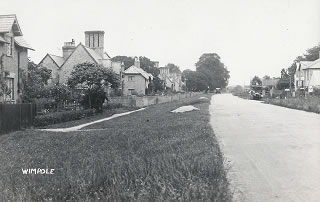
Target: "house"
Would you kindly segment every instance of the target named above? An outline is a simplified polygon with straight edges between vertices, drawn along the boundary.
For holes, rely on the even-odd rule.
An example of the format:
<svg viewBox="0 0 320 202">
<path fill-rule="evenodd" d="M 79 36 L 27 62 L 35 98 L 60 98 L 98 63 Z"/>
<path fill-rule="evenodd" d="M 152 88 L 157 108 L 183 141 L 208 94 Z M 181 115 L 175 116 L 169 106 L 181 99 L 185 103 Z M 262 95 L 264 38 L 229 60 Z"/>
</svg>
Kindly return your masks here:
<svg viewBox="0 0 320 202">
<path fill-rule="evenodd" d="M 62 56 L 58 56 L 50 54 L 48 54 L 40 61 L 38 65 L 41 66 L 46 67 L 52 71 L 52 77 L 48 83 L 66 83 L 68 78 L 72 71 L 74 66 L 81 63 L 88 62 L 97 64 L 102 65 L 107 68 L 111 68 L 116 73 L 120 74 L 121 64 L 120 62 L 112 62 L 110 57 L 104 50 L 104 31 L 85 31 L 85 45 L 79 43 L 76 47 L 74 39 L 70 42 L 65 42 L 62 48 Z"/>
<path fill-rule="evenodd" d="M 172 72 L 171 72 L 169 67 L 160 67 L 159 69 L 160 71 L 159 78 L 164 81 L 165 88 L 168 89 L 172 89 L 170 90 L 174 92 L 177 91 L 181 91 L 182 89 L 182 84 L 183 84 L 181 80 L 181 76 L 182 76 L 181 72 L 176 72 L 178 71 Z"/>
<path fill-rule="evenodd" d="M 314 61 L 301 61 L 296 63 L 296 70 L 294 78 L 295 82 L 295 90 L 302 89 L 308 89 L 310 93 L 311 92 L 312 92 L 313 87 L 320 87 L 320 58 Z"/>
<path fill-rule="evenodd" d="M 140 67 L 140 62 L 138 57 L 135 57 L 135 60 L 134 65 L 130 66 L 127 70 L 123 71 L 122 75 L 121 76 L 121 87 L 123 91 L 123 95 L 127 96 L 128 95 L 144 95 L 146 94 L 146 90 L 153 79 L 153 75 L 146 72 L 142 69 Z"/>
<path fill-rule="evenodd" d="M 29 44 L 23 39 L 23 35 L 17 19 L 16 15 L 12 15 L 0 15 L 0 79 L 5 81 L 10 91 L 10 95 L 2 96 L 0 98 L 0 102 L 5 102 L 14 103 L 19 102 L 22 91 L 21 78 L 21 70 L 27 71 L 28 63 L 28 50 L 33 50 Z"/>
<path fill-rule="evenodd" d="M 268 95 L 270 95 L 272 97 L 275 92 L 277 92 L 277 86 L 279 82 L 282 79 L 278 78 L 271 78 L 267 79 L 263 78 L 262 81 L 263 90 L 262 91 L 263 96 Z"/>
</svg>

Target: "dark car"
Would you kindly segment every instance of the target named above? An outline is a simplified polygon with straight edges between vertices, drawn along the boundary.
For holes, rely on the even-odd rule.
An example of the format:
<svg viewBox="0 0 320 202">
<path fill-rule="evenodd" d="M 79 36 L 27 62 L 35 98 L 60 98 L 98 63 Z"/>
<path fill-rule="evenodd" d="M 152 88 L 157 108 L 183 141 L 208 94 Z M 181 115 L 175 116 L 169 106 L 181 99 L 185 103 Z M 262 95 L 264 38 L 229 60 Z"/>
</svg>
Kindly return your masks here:
<svg viewBox="0 0 320 202">
<path fill-rule="evenodd" d="M 215 91 L 216 94 L 221 94 L 221 89 L 220 88 L 216 88 Z"/>
</svg>

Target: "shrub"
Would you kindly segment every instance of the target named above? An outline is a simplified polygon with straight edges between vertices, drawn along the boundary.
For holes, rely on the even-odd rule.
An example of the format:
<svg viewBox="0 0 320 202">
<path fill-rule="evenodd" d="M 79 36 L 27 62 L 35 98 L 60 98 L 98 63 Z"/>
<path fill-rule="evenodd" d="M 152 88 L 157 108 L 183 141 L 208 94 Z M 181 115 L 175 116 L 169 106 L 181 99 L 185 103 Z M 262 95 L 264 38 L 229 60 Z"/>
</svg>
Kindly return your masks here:
<svg viewBox="0 0 320 202">
<path fill-rule="evenodd" d="M 86 110 L 70 111 L 58 112 L 42 115 L 36 116 L 34 122 L 34 126 L 39 127 L 45 126 L 53 124 L 75 120 L 77 120 L 86 117 L 91 116 L 95 114 L 95 110 L 91 109 L 88 109 Z"/>
<path fill-rule="evenodd" d="M 123 107 L 121 103 L 109 103 L 105 105 L 103 105 L 103 109 L 108 109 L 106 110 L 121 108 Z"/>
</svg>

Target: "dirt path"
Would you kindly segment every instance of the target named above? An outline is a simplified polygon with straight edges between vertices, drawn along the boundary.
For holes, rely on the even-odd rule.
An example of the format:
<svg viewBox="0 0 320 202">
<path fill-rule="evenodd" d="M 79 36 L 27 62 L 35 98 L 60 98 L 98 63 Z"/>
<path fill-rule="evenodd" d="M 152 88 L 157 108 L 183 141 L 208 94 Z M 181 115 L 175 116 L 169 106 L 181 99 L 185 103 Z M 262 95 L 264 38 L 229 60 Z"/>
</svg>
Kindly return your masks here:
<svg viewBox="0 0 320 202">
<path fill-rule="evenodd" d="M 210 110 L 212 126 L 220 142 L 222 149 L 232 168 L 229 174 L 235 193 L 235 201 L 300 201 L 312 202 L 320 200 L 320 115 L 312 113 L 301 111 L 265 104 L 255 101 L 240 99 L 229 94 L 213 95 L 211 102 Z"/>
<path fill-rule="evenodd" d="M 42 131 L 59 132 L 71 132 L 79 130 L 87 126 L 88 126 L 105 121 L 113 119 L 119 117 L 131 114 L 132 113 L 143 110 L 146 108 L 142 108 L 137 110 L 121 113 L 119 114 L 115 114 L 110 117 L 108 117 L 94 121 L 93 121 L 83 124 L 71 127 L 66 128 L 62 128 L 44 129 L 38 129 Z"/>
</svg>

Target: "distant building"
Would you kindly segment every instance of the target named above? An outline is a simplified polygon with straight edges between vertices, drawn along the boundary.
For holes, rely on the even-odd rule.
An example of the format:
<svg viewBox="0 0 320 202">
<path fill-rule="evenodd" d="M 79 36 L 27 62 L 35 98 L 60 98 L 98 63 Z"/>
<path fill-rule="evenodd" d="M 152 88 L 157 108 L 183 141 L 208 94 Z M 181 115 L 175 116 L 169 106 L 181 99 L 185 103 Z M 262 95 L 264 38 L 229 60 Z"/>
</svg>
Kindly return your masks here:
<svg viewBox="0 0 320 202">
<path fill-rule="evenodd" d="M 296 70 L 294 78 L 295 82 L 295 90 L 302 88 L 306 89 L 307 87 L 309 90 L 309 91 L 314 87 L 320 87 L 320 59 L 318 59 L 314 61 L 301 61 L 296 63 Z"/>
<path fill-rule="evenodd" d="M 140 67 L 140 62 L 138 57 L 135 57 L 135 64 L 130 67 L 122 73 L 121 86 L 122 84 L 121 88 L 123 89 L 123 94 L 124 96 L 131 95 L 145 95 L 146 93 L 146 89 L 148 88 L 150 83 L 152 82 L 153 78 L 152 74 L 146 72 L 142 69 Z"/>
<path fill-rule="evenodd" d="M 164 84 L 167 90 L 168 89 L 172 89 L 170 90 L 174 92 L 177 91 L 182 91 L 182 83 L 183 85 L 181 78 L 182 75 L 181 72 L 170 72 L 170 68 L 168 67 L 161 67 L 159 68 L 160 72 L 159 77 L 163 82 L 164 80 Z"/>
<path fill-rule="evenodd" d="M 74 39 L 70 42 L 65 42 L 62 48 L 62 56 L 58 56 L 50 54 L 48 54 L 40 61 L 39 66 L 46 67 L 52 71 L 52 78 L 48 83 L 66 83 L 68 78 L 72 71 L 74 66 L 81 63 L 88 62 L 102 65 L 107 68 L 111 68 L 115 72 L 120 75 L 121 63 L 119 62 L 112 62 L 110 57 L 104 50 L 104 31 L 85 31 L 85 45 L 79 43 L 76 47 Z"/>
<path fill-rule="evenodd" d="M 21 70 L 27 71 L 28 63 L 28 50 L 33 50 L 29 44 L 23 39 L 23 35 L 17 19 L 16 15 L 0 15 L 0 79 L 4 79 L 11 92 L 9 96 L 0 96 L 0 102 L 6 102 L 13 103 L 17 102 L 20 98 L 22 92 L 21 77 Z"/>
</svg>

